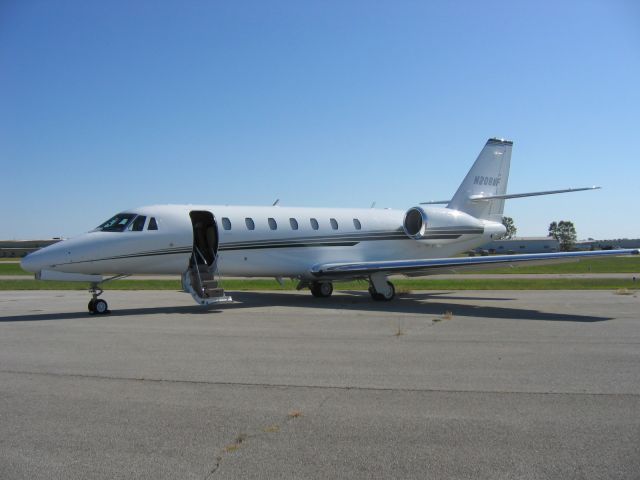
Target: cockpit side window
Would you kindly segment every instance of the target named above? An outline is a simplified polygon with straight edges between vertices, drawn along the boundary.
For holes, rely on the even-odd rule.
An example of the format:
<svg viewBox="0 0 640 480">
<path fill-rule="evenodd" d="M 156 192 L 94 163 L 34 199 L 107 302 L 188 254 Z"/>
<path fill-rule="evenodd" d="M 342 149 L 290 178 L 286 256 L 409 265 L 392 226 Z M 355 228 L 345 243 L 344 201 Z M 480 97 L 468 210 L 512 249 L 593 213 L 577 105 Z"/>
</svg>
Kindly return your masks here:
<svg viewBox="0 0 640 480">
<path fill-rule="evenodd" d="M 102 224 L 98 226 L 95 230 L 97 231 L 114 232 L 121 232 L 125 230 L 136 216 L 135 214 L 129 213 L 119 213 Z"/>
<path fill-rule="evenodd" d="M 155 217 L 151 217 L 148 225 L 147 230 L 158 230 L 158 225 L 156 220 Z"/>
<path fill-rule="evenodd" d="M 133 221 L 131 230 L 134 231 L 143 231 L 146 220 L 146 216 L 137 216 L 134 221 Z"/>
</svg>

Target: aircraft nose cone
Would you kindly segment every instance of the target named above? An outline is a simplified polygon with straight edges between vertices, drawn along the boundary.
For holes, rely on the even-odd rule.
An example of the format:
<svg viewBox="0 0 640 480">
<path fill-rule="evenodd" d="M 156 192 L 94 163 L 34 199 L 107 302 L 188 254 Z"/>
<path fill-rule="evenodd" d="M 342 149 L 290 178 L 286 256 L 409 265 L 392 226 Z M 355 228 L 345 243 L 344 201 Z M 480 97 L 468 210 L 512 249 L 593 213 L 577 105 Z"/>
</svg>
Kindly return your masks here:
<svg viewBox="0 0 640 480">
<path fill-rule="evenodd" d="M 41 264 L 36 257 L 37 257 L 36 252 L 33 252 L 22 258 L 20 263 L 23 270 L 33 273 L 37 273 L 41 268 Z"/>
<path fill-rule="evenodd" d="M 43 270 L 64 262 L 65 258 L 66 249 L 60 248 L 60 244 L 54 244 L 33 252 L 24 257 L 21 261 L 21 267 L 25 270 L 36 274 Z"/>
</svg>

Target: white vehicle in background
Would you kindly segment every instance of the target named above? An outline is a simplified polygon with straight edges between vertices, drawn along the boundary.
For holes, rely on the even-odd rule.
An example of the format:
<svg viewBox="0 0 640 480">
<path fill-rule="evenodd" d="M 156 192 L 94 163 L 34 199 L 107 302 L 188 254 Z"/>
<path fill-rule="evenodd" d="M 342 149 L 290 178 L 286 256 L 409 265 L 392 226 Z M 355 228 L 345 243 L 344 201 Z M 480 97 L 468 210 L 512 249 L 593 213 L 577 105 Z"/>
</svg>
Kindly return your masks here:
<svg viewBox="0 0 640 480">
<path fill-rule="evenodd" d="M 108 313 L 107 303 L 99 297 L 103 282 L 136 274 L 181 274 L 183 287 L 200 305 L 231 301 L 219 285 L 218 276 L 296 278 L 299 288 L 309 288 L 314 297 L 329 297 L 333 290 L 333 281 L 347 279 L 368 279 L 373 300 L 389 301 L 395 297 L 394 285 L 386 278 L 393 273 L 412 276 L 456 272 L 464 269 L 531 263 L 566 261 L 589 257 L 640 253 L 633 249 L 621 250 L 471 257 L 455 257 L 459 253 L 473 249 L 503 236 L 506 228 L 501 223 L 505 199 L 596 189 L 594 187 L 514 194 L 506 194 L 513 143 L 502 139 L 489 139 L 451 200 L 424 203 L 406 210 L 310 208 L 204 205 L 158 205 L 132 209 L 116 215 L 88 233 L 55 244 L 30 254 L 22 260 L 22 267 L 42 280 L 60 280 L 90 282 L 92 297 L 87 308 L 93 313 Z"/>
</svg>

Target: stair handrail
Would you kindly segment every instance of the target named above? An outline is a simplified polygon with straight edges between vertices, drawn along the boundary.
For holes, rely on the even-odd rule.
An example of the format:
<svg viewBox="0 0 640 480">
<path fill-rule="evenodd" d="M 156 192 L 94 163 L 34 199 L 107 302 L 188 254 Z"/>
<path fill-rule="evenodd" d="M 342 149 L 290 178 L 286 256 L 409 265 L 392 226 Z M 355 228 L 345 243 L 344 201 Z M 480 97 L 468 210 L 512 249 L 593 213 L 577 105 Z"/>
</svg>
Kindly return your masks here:
<svg viewBox="0 0 640 480">
<path fill-rule="evenodd" d="M 197 259 L 195 263 L 196 264 L 194 264 L 198 279 L 199 285 L 199 289 L 202 295 L 204 295 L 204 288 L 203 286 L 199 268 L 198 269 L 198 264 Z M 205 265 L 206 263 L 206 259 L 202 253 L 195 244 L 194 247 L 194 254 L 197 253 L 200 257 L 201 259 L 205 261 Z"/>
</svg>

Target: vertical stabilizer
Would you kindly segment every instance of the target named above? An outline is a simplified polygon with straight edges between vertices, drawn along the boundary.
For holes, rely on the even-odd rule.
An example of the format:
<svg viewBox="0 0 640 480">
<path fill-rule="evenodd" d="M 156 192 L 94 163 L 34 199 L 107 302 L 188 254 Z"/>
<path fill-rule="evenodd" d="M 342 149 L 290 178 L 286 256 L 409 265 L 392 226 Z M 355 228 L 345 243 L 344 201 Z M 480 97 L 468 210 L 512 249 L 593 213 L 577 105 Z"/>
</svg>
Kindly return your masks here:
<svg viewBox="0 0 640 480">
<path fill-rule="evenodd" d="M 483 196 L 504 195 L 506 192 L 508 180 L 512 147 L 513 142 L 502 139 L 493 138 L 488 140 L 478 157 L 447 207 L 451 209 L 462 211 L 477 218 L 501 222 L 504 206 L 504 199 L 481 200 L 479 202 L 476 198 Z"/>
</svg>

